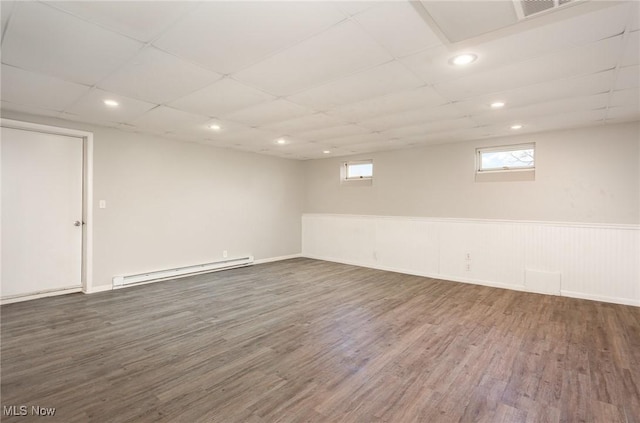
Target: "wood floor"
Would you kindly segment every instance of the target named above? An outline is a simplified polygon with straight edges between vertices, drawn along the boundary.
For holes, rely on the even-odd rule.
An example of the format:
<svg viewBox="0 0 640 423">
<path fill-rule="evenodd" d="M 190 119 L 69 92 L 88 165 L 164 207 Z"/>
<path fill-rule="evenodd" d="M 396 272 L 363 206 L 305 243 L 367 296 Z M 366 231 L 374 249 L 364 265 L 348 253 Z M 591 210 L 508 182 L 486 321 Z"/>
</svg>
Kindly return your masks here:
<svg viewBox="0 0 640 423">
<path fill-rule="evenodd" d="M 1 306 L 1 400 L 5 422 L 303 422 L 493 422 L 640 422 L 640 308 L 518 292 L 429 279 L 307 259 L 296 259 L 91 295 L 75 294 Z M 26 406 L 56 407 L 54 417 L 7 417 L 7 406 Z"/>
</svg>

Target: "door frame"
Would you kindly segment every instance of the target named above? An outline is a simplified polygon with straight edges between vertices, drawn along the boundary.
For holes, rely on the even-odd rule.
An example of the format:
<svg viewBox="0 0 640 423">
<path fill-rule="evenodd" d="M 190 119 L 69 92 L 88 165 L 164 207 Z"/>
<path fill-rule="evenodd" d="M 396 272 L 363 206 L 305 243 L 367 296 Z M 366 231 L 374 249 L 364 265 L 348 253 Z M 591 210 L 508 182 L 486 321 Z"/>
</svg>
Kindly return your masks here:
<svg viewBox="0 0 640 423">
<path fill-rule="evenodd" d="M 83 141 L 83 166 L 82 218 L 84 223 L 83 228 L 82 244 L 81 275 L 82 292 L 87 293 L 98 292 L 93 287 L 93 133 L 79 130 L 8 119 L 0 118 L 0 127 L 23 130 L 49 134 L 60 135 L 81 138 Z M 53 292 L 40 295 L 32 295 L 16 299 L 18 301 L 52 295 L 58 294 L 58 292 Z"/>
</svg>

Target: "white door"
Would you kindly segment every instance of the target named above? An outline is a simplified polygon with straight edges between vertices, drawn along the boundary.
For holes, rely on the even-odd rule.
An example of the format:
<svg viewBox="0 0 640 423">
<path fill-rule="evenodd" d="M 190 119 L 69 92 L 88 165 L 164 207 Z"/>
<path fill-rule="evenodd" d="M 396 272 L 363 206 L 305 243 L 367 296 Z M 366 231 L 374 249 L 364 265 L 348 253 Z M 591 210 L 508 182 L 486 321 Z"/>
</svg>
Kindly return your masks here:
<svg viewBox="0 0 640 423">
<path fill-rule="evenodd" d="M 81 287 L 83 226 L 82 222 L 83 140 L 79 138 L 6 128 L 2 128 L 0 141 L 1 171 L 1 266 L 0 295 L 2 299 L 72 289 Z"/>
</svg>

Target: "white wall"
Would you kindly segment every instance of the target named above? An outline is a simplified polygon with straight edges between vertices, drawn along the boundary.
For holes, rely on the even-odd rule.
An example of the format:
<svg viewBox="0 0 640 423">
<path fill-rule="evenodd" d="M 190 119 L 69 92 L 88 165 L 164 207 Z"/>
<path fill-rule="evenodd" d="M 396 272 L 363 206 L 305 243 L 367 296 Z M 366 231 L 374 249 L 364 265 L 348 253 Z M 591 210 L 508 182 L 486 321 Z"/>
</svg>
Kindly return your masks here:
<svg viewBox="0 0 640 423">
<path fill-rule="evenodd" d="M 306 198 L 304 211 L 308 213 L 336 213 L 370 215 L 414 216 L 606 223 L 640 223 L 640 123 L 600 126 L 581 129 L 448 144 L 412 149 L 354 156 L 349 159 L 374 159 L 375 177 L 372 187 L 352 187 L 339 184 L 339 165 L 346 158 L 334 158 L 309 161 L 306 165 Z M 536 142 L 536 180 L 528 182 L 475 182 L 475 148 L 485 146 L 514 144 Z"/>
<path fill-rule="evenodd" d="M 347 186 L 339 184 L 339 165 L 345 158 L 316 160 L 306 163 L 306 199 L 303 220 L 303 256 L 458 281 L 536 292 L 543 292 L 640 306 L 640 126 L 638 122 L 501 139 L 463 142 L 402 151 L 383 152 L 349 158 L 374 160 L 373 186 Z M 536 180 L 516 182 L 474 182 L 474 152 L 477 147 L 536 142 Z"/>
<path fill-rule="evenodd" d="M 94 132 L 94 202 L 93 287 L 97 290 L 111 286 L 113 276 L 157 270 L 206 262 L 222 258 L 222 251 L 227 250 L 230 258 L 252 253 L 257 260 L 299 254 L 301 250 L 301 213 L 303 194 L 303 171 L 301 162 L 177 141 L 57 120 L 16 114 L 3 114 L 7 118 Z M 98 209 L 98 200 L 107 201 L 107 209 Z"/>
</svg>

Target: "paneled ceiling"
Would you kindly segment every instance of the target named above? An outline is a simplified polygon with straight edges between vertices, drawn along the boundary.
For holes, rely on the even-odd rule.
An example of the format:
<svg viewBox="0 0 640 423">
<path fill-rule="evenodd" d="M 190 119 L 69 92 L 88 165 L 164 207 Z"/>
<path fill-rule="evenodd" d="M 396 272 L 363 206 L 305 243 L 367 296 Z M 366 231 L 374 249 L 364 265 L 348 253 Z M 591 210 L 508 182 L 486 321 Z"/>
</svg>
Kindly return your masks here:
<svg viewBox="0 0 640 423">
<path fill-rule="evenodd" d="M 639 120 L 640 41 L 638 1 L 578 1 L 513 23 L 512 0 L 460 2 L 276 1 L 171 1 L 111 2 L 107 1 L 31 2 L 1 1 L 2 30 L 1 109 L 158 135 L 168 138 L 297 159 L 306 159 L 403 148 L 458 141 Z M 478 60 L 465 66 L 454 66 L 449 60 L 458 53 L 474 53 Z M 118 101 L 118 107 L 107 107 L 103 102 L 108 99 Z M 498 100 L 506 105 L 498 110 L 489 106 Z"/>
</svg>

